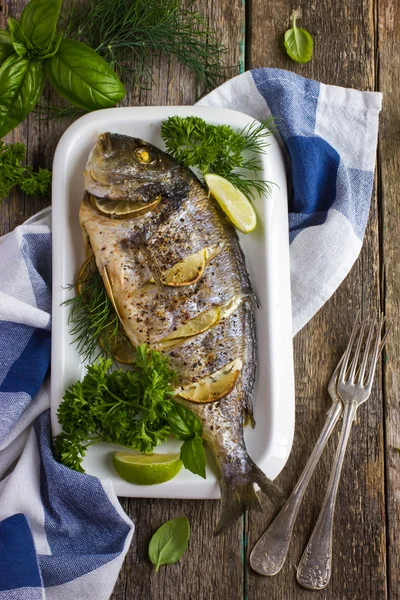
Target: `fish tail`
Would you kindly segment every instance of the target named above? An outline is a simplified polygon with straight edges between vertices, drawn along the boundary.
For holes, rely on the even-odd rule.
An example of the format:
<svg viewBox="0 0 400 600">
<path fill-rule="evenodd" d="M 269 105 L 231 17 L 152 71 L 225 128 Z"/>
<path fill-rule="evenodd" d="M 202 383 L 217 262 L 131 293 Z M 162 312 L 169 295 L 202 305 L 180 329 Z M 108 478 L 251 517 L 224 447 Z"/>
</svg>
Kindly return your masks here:
<svg viewBox="0 0 400 600">
<path fill-rule="evenodd" d="M 220 481 L 221 495 L 221 506 L 219 518 L 215 532 L 216 536 L 236 522 L 239 517 L 248 509 L 262 510 L 260 500 L 258 495 L 254 488 L 255 482 L 273 503 L 280 504 L 285 498 L 279 487 L 271 481 L 255 463 L 249 457 L 247 477 L 238 478 L 236 481 L 222 474 Z"/>
</svg>

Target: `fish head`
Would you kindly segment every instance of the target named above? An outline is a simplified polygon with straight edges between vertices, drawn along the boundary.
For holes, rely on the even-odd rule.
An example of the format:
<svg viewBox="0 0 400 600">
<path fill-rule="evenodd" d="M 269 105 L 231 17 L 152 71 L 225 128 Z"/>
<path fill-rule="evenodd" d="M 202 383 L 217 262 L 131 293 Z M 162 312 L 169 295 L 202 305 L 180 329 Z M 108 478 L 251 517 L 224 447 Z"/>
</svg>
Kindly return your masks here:
<svg viewBox="0 0 400 600">
<path fill-rule="evenodd" d="M 171 156 L 142 139 L 119 134 L 106 132 L 99 136 L 89 156 L 85 173 L 85 187 L 88 192 L 100 198 L 121 199 L 127 199 L 145 202 L 152 202 L 157 195 L 168 193 L 169 188 L 176 184 L 176 176 L 181 170 Z"/>
</svg>

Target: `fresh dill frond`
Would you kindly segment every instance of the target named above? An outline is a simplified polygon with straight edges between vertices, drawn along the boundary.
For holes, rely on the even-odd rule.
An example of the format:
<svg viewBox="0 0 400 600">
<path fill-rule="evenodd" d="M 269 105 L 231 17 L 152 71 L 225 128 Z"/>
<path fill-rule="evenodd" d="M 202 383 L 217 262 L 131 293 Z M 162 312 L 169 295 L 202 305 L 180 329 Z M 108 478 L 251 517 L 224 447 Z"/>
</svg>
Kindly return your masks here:
<svg viewBox="0 0 400 600">
<path fill-rule="evenodd" d="M 64 6 L 64 18 L 62 24 L 66 36 L 80 40 L 92 47 L 114 68 L 132 82 L 142 87 L 146 85 L 146 81 L 151 81 L 151 64 L 154 53 L 162 53 L 169 59 L 174 57 L 194 73 L 203 92 L 213 89 L 225 79 L 225 70 L 221 62 L 228 49 L 219 41 L 217 33 L 207 25 L 206 19 L 194 7 L 194 3 L 190 2 L 187 8 L 183 7 L 181 0 L 111 0 L 90 0 L 84 7 L 75 0 L 71 0 Z"/>
<path fill-rule="evenodd" d="M 232 127 L 225 125 L 211 125 L 198 116 L 186 117 L 172 116 L 162 123 L 161 130 L 161 135 L 167 150 L 178 162 L 189 168 L 197 168 L 203 176 L 208 173 L 214 173 L 227 179 L 247 196 L 254 199 L 256 192 L 267 195 L 271 192 L 272 183 L 261 179 L 262 167 L 258 158 L 258 154 L 265 154 L 269 144 L 270 130 L 273 120 L 269 118 L 262 122 L 254 122 L 239 131 L 235 131 Z"/>
<path fill-rule="evenodd" d="M 130 343 L 120 326 L 118 317 L 104 287 L 101 275 L 97 269 L 94 272 L 90 270 L 88 275 L 70 287 L 78 289 L 75 296 L 67 300 L 62 304 L 71 308 L 67 322 L 72 326 L 70 333 L 72 337 L 72 341 L 83 360 L 88 360 L 94 357 L 96 358 L 102 354 L 112 357 L 112 348 L 122 337 L 126 337 L 126 343 Z"/>
</svg>

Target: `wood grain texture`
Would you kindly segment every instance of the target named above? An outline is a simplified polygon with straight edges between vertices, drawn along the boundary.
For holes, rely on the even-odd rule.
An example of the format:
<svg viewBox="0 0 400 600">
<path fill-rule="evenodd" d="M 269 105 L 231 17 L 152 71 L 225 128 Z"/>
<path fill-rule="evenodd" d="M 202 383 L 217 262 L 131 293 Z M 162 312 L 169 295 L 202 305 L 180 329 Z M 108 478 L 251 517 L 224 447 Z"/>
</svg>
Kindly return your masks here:
<svg viewBox="0 0 400 600">
<path fill-rule="evenodd" d="M 301 2 L 296 4 L 286 1 L 266 3 L 261 0 L 252 0 L 250 11 L 250 43 L 248 47 L 248 68 L 266 66 L 284 68 L 325 83 L 371 90 L 376 88 L 375 57 L 376 27 L 374 6 L 368 2 Z M 367 404 L 361 408 L 350 439 L 337 501 L 331 583 L 320 595 L 326 599 L 381 600 L 387 598 L 386 571 L 386 543 L 384 491 L 383 402 L 381 381 L 378 376 L 374 392 Z M 316 316 L 295 338 L 294 345 L 296 392 L 296 428 L 293 449 L 287 465 L 277 483 L 289 494 L 297 480 L 323 425 L 330 401 L 325 388 L 345 346 L 358 308 L 377 309 L 380 303 L 379 230 L 377 199 L 374 193 L 371 209 L 370 219 L 362 253 L 350 274 L 333 297 Z M 250 571 L 247 578 L 247 597 L 253 600 L 268 597 L 272 600 L 314 599 L 315 593 L 301 589 L 295 581 L 296 567 L 315 524 L 325 491 L 339 434 L 340 426 L 329 443 L 310 485 L 298 517 L 288 559 L 280 574 L 273 578 L 263 578 Z M 300 5 L 303 17 L 298 22 L 314 36 L 315 52 L 312 61 L 305 65 L 296 64 L 287 57 L 283 49 L 283 34 L 290 25 L 290 14 Z M 264 515 L 248 514 L 246 528 L 249 552 L 272 518 L 272 509 L 268 507 Z"/>
<path fill-rule="evenodd" d="M 400 362 L 399 331 L 400 297 L 399 271 L 400 251 L 399 241 L 400 229 L 399 217 L 400 211 L 400 202 L 398 190 L 398 183 L 400 175 L 400 107 L 399 103 L 400 75 L 400 31 L 398 26 L 400 13 L 399 3 L 395 0 L 383 0 L 379 7 L 379 85 L 384 95 L 384 108 L 382 116 L 379 155 L 379 166 L 381 201 L 381 224 L 383 235 L 382 262 L 385 275 L 383 286 L 386 313 L 393 325 L 393 332 L 389 338 L 384 366 L 385 415 L 385 439 L 388 541 L 388 581 L 389 597 L 393 600 L 400 600 L 400 555 L 399 550 L 400 528 L 400 453 L 395 449 L 400 448 L 400 425 L 399 382 Z"/>
<path fill-rule="evenodd" d="M 400 359 L 399 332 L 400 286 L 397 274 L 400 255 L 399 199 L 400 111 L 398 100 L 400 77 L 399 0 L 319 1 L 259 0 L 197 0 L 197 5 L 208 18 L 229 50 L 224 63 L 232 68 L 228 73 L 235 75 L 238 68 L 267 66 L 284 68 L 326 83 L 363 89 L 381 89 L 385 94 L 381 125 L 378 178 L 372 201 L 370 218 L 362 253 L 351 273 L 333 297 L 295 339 L 296 399 L 296 429 L 293 451 L 278 483 L 289 494 L 297 480 L 323 425 L 329 404 L 326 385 L 340 355 L 344 350 L 358 306 L 365 311 L 383 306 L 394 323 L 394 330 L 389 340 L 383 373 L 380 367 L 371 399 L 360 410 L 350 441 L 338 497 L 335 529 L 332 583 L 319 596 L 325 600 L 400 600 L 400 456 L 395 450 L 400 444 L 399 405 L 399 373 Z M 303 600 L 315 598 L 315 594 L 301 589 L 295 581 L 295 569 L 318 515 L 338 439 L 338 428 L 329 444 L 312 480 L 297 521 L 288 559 L 281 573 L 273 578 L 262 578 L 248 568 L 248 553 L 273 516 L 274 509 L 263 500 L 265 511 L 261 514 L 250 514 L 224 535 L 214 539 L 213 532 L 219 509 L 217 501 L 122 500 L 123 507 L 138 527 L 113 594 L 112 600 Z M 193 104 L 198 93 L 194 79 L 183 66 L 156 56 L 153 60 L 154 83 L 149 90 L 129 89 L 123 105 Z M 189 549 L 180 563 L 162 568 L 156 575 L 147 558 L 148 543 L 157 526 L 180 514 L 188 517 L 193 528 Z M 40 120 L 32 113 L 27 120 L 6 137 L 6 141 L 21 141 L 27 144 L 28 160 L 37 166 L 50 167 L 56 144 L 69 123 Z M 290 25 L 290 14 L 300 5 L 303 15 L 298 24 L 310 30 L 315 42 L 314 58 L 306 65 L 298 65 L 287 57 L 283 48 L 283 34 Z M 19 192 L 14 191 L 0 207 L 0 234 L 7 232 L 49 203 L 49 199 L 34 201 Z M 25 5 L 26 0 L 0 0 L 0 27 L 5 26 L 7 15 L 17 16 Z M 42 104 L 54 102 L 57 97 L 46 87 Z"/>
</svg>

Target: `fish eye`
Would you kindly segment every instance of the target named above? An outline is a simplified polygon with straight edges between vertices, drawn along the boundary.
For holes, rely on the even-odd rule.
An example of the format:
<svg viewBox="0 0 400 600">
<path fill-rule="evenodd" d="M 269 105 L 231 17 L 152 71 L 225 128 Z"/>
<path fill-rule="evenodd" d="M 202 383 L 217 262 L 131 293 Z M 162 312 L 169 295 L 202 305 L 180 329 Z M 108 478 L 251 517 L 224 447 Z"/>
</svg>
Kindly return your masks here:
<svg viewBox="0 0 400 600">
<path fill-rule="evenodd" d="M 152 149 L 146 147 L 142 147 L 135 150 L 135 156 L 139 163 L 150 165 L 155 163 L 157 159 L 157 155 L 155 153 Z"/>
</svg>

